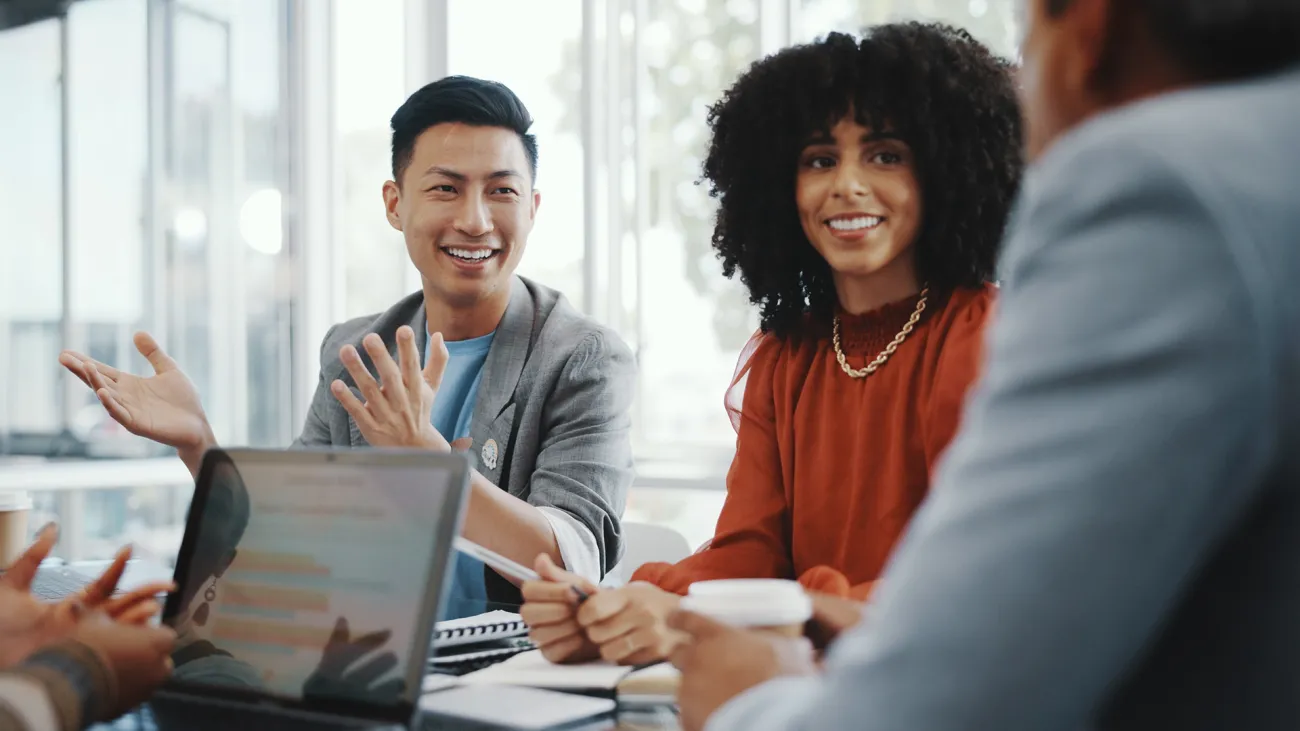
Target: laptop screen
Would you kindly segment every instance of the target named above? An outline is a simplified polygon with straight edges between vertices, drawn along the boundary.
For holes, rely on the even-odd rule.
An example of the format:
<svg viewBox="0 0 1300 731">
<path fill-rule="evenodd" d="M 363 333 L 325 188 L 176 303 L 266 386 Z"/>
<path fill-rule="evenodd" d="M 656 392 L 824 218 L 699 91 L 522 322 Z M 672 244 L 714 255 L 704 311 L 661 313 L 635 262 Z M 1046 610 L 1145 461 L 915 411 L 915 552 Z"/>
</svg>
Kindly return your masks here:
<svg viewBox="0 0 1300 731">
<path fill-rule="evenodd" d="M 298 452 L 274 453 L 238 450 L 207 455 L 177 571 L 179 593 L 168 602 L 168 621 L 178 632 L 174 680 L 187 684 L 225 687 L 293 700 L 345 700 L 388 705 L 415 700 L 428 652 L 428 635 L 434 614 L 444 571 L 435 562 L 445 563 L 465 481 L 465 468 L 455 458 L 371 453 L 368 457 Z"/>
</svg>

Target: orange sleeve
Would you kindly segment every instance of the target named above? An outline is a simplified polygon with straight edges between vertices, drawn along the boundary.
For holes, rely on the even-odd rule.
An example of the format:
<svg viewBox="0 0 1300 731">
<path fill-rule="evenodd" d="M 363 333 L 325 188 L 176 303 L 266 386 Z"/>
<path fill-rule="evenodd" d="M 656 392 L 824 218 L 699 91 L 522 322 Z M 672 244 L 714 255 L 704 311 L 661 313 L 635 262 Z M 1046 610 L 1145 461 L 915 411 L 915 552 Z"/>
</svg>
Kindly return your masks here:
<svg viewBox="0 0 1300 731">
<path fill-rule="evenodd" d="M 799 583 L 809 591 L 861 601 L 868 600 L 876 583 L 875 579 L 855 585 L 850 585 L 849 581 L 843 573 L 829 566 L 821 565 L 806 570 L 799 578 Z"/>
<path fill-rule="evenodd" d="M 985 323 L 991 316 L 995 291 L 990 287 L 984 291 L 974 295 L 953 315 L 953 319 L 946 332 L 936 367 L 933 385 L 927 406 L 924 427 L 926 457 L 932 474 L 937 463 L 958 429 L 967 393 L 978 377 L 981 369 L 984 329 Z"/>
<path fill-rule="evenodd" d="M 648 581 L 666 590 L 681 594 L 695 581 L 728 578 L 790 578 L 793 572 L 789 539 L 790 531 L 779 446 L 775 426 L 774 374 L 782 347 L 775 338 L 765 338 L 738 372 L 737 382 L 744 379 L 743 409 L 732 417 L 738 419 L 736 453 L 727 477 L 727 493 L 710 546 L 674 565 L 660 563 L 643 565 L 632 576 L 633 580 Z"/>
</svg>

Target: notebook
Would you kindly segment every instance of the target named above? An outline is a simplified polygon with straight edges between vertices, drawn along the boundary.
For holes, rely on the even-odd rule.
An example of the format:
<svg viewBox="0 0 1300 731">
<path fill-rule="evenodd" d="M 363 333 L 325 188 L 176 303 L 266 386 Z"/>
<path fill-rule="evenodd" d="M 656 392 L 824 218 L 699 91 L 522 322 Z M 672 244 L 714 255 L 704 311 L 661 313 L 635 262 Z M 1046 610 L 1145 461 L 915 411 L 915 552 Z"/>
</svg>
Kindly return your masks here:
<svg viewBox="0 0 1300 731">
<path fill-rule="evenodd" d="M 462 675 L 483 669 L 517 654 L 534 649 L 535 645 L 524 636 L 528 630 L 519 615 L 511 612 L 498 610 L 474 616 L 438 622 L 428 667 L 428 672 L 452 675 Z"/>
<path fill-rule="evenodd" d="M 518 614 L 500 610 L 496 610 L 487 613 L 464 618 L 441 621 L 436 624 L 436 634 L 434 640 L 434 646 L 439 649 L 521 636 L 527 633 L 528 629 Z"/>
<path fill-rule="evenodd" d="M 607 691 L 612 694 L 622 680 L 633 671 L 633 667 L 616 665 L 605 662 L 596 662 L 572 665 L 551 663 L 543 657 L 540 651 L 535 650 L 519 654 L 487 668 L 464 675 L 460 679 L 463 685 L 493 685 L 526 686 L 568 691 Z"/>
<path fill-rule="evenodd" d="M 453 688 L 424 695 L 419 702 L 420 711 L 434 716 L 463 719 L 494 727 L 514 729 L 549 729 L 559 727 L 570 727 L 574 724 L 603 717 L 609 720 L 599 727 L 610 729 L 616 705 L 613 700 L 521 687 L 480 687 Z M 582 728 L 591 728 L 584 723 Z"/>
<path fill-rule="evenodd" d="M 535 649 L 535 644 L 526 638 L 515 637 L 471 645 L 461 645 L 448 649 L 435 647 L 435 653 L 429 662 L 428 672 L 450 675 L 464 675 L 493 665 L 516 655 Z"/>
</svg>

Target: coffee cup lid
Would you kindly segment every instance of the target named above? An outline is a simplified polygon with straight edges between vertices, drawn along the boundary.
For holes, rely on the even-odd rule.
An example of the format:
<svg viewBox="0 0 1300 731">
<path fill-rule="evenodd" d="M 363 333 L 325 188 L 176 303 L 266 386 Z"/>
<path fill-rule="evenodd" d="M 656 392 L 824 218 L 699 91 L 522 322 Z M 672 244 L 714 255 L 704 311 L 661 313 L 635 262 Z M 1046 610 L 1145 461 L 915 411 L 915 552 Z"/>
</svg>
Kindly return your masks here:
<svg viewBox="0 0 1300 731">
<path fill-rule="evenodd" d="M 32 507 L 32 503 L 31 499 L 26 491 L 0 491 L 0 511 L 30 510 Z"/>
<path fill-rule="evenodd" d="M 812 615 L 812 601 L 797 581 L 758 579 L 730 579 L 694 583 L 690 586 L 687 596 L 682 599 L 681 607 L 686 610 L 706 615 L 735 626 L 750 627 L 782 626 L 806 622 Z"/>
</svg>

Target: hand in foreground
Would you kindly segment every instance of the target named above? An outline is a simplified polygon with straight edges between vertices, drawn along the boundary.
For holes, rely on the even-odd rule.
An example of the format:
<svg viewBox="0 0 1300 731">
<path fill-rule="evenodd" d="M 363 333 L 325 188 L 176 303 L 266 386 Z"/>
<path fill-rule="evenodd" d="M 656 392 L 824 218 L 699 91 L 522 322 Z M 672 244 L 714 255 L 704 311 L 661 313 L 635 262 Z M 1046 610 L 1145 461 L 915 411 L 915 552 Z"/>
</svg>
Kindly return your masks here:
<svg viewBox="0 0 1300 731">
<path fill-rule="evenodd" d="M 813 611 L 812 617 L 806 628 L 806 634 L 817 649 L 822 650 L 827 648 L 845 632 L 859 623 L 864 615 L 866 605 L 858 601 L 821 593 L 809 592 L 809 596 L 812 601 Z"/>
<path fill-rule="evenodd" d="M 601 594 L 595 586 L 578 575 L 557 567 L 548 555 L 542 554 L 536 559 L 535 568 L 543 581 L 524 582 L 521 587 L 524 603 L 519 613 L 528 626 L 530 639 L 537 644 L 545 659 L 557 663 L 590 661 L 599 657 L 599 648 L 588 641 L 576 618 L 580 602 L 572 587 L 576 587 L 589 595 L 588 603 Z"/>
<path fill-rule="evenodd" d="M 816 670 L 811 644 L 804 638 L 787 638 L 771 633 L 734 628 L 698 614 L 678 610 L 669 617 L 668 626 L 689 636 L 671 653 L 671 661 L 682 673 L 678 697 L 683 728 L 687 731 L 700 731 L 714 712 L 740 693 L 779 676 L 813 674 Z"/>
<path fill-rule="evenodd" d="M 351 639 L 347 619 L 339 617 L 324 649 L 318 667 L 304 684 L 303 696 L 333 699 L 348 699 L 388 703 L 398 699 L 407 686 L 401 677 L 380 680 L 400 665 L 394 652 L 382 652 L 361 665 L 354 667 L 364 656 L 377 650 L 389 641 L 392 631 L 381 630 Z"/>
<path fill-rule="evenodd" d="M 394 361 L 378 335 L 373 333 L 366 335 L 362 342 L 379 376 L 378 381 L 366 367 L 356 349 L 348 344 L 341 349 L 340 358 L 365 400 L 360 400 L 340 379 L 331 382 L 331 392 L 350 415 L 369 444 L 378 447 L 402 447 L 423 448 L 441 452 L 451 451 L 452 446 L 430 423 L 431 409 L 450 356 L 439 332 L 431 335 L 429 360 L 421 371 L 414 332 L 409 326 L 401 326 L 396 333 L 399 363 Z"/>
<path fill-rule="evenodd" d="M 112 417 L 132 433 L 172 447 L 196 457 L 216 443 L 194 385 L 148 333 L 140 332 L 133 337 L 136 348 L 148 360 L 154 371 L 153 377 L 139 377 L 94 360 L 81 353 L 64 350 L 59 357 L 59 362 L 95 392 L 101 403 Z"/>
<path fill-rule="evenodd" d="M 129 548 L 122 549 L 104 573 L 77 593 L 57 603 L 42 602 L 30 593 L 31 584 L 41 563 L 48 555 L 57 540 L 58 530 L 51 524 L 39 532 L 37 540 L 9 569 L 0 580 L 0 668 L 11 667 L 40 647 L 70 635 L 88 611 L 98 611 L 121 625 L 143 625 L 161 610 L 155 596 L 173 589 L 172 582 L 157 582 L 140 587 L 120 596 L 113 596 L 130 556 Z"/>
<path fill-rule="evenodd" d="M 94 651 L 112 673 L 116 682 L 117 695 L 108 708 L 106 718 L 82 720 L 88 723 L 111 720 L 143 703 L 171 674 L 173 667 L 171 656 L 175 641 L 175 632 L 167 627 L 133 626 L 111 621 L 105 614 L 91 614 L 77 626 L 71 637 Z"/>
</svg>

